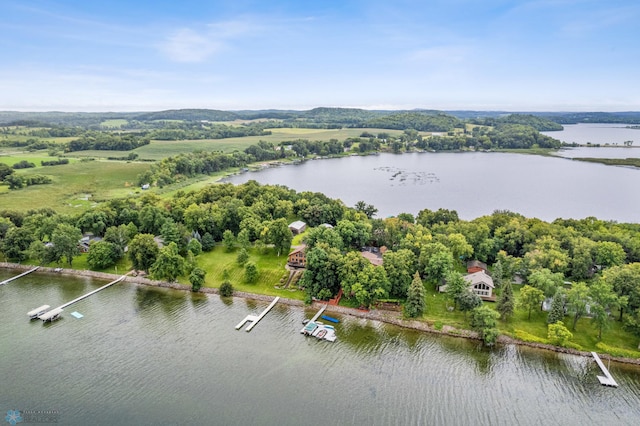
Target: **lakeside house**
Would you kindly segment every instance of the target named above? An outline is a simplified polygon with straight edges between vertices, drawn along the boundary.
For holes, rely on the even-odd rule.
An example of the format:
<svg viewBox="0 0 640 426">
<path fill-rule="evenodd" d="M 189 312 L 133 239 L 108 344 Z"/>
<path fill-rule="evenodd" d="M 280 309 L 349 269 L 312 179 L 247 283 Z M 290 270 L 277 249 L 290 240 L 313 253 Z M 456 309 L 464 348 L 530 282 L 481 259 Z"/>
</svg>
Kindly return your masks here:
<svg viewBox="0 0 640 426">
<path fill-rule="evenodd" d="M 463 278 L 469 285 L 469 290 L 478 295 L 482 300 L 489 301 L 495 301 L 495 296 L 492 294 L 495 287 L 493 280 L 486 272 L 481 270 L 476 272 L 465 275 Z M 447 285 L 445 284 L 438 287 L 438 291 L 442 293 L 447 291 Z"/>
<path fill-rule="evenodd" d="M 89 252 L 90 244 L 93 242 L 97 242 L 103 240 L 101 239 L 103 238 L 94 236 L 91 234 L 85 234 L 78 242 L 78 247 L 81 253 L 87 253 Z"/>
<path fill-rule="evenodd" d="M 293 222 L 288 226 L 292 233 L 295 235 L 303 233 L 306 229 L 306 223 L 301 221 L 296 221 L 294 222 Z"/>
<path fill-rule="evenodd" d="M 306 265 L 306 255 L 305 253 L 306 245 L 303 244 L 295 248 L 288 256 L 288 260 L 287 264 L 291 267 L 298 268 L 304 268 Z"/>
</svg>

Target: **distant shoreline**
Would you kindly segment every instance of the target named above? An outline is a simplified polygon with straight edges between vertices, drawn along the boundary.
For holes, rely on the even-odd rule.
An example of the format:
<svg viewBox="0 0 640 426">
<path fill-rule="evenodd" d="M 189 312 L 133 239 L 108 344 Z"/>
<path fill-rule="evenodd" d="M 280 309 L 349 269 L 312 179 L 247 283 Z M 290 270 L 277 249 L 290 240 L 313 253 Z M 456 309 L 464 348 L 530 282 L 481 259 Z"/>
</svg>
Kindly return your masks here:
<svg viewBox="0 0 640 426">
<path fill-rule="evenodd" d="M 333 312 L 354 317 L 377 321 L 397 326 L 403 328 L 435 334 L 477 340 L 481 339 L 475 331 L 444 326 L 441 330 L 433 328 L 426 321 L 411 320 L 403 318 L 400 312 L 383 310 L 374 310 L 366 311 L 348 307 L 327 305 L 326 312 Z M 513 344 L 561 353 L 569 354 L 591 358 L 591 352 L 583 351 L 540 343 L 528 342 L 515 339 L 505 335 L 499 335 L 497 342 L 504 345 Z M 40 267 L 37 272 L 83 277 L 91 277 L 110 281 L 118 278 L 122 275 L 86 270 L 79 270 L 63 268 Z M 162 281 L 158 281 L 138 276 L 127 276 L 124 281 L 133 284 L 192 292 L 190 286 Z M 272 296 L 244 292 L 234 291 L 233 297 L 268 302 L 275 298 Z M 605 359 L 627 364 L 640 365 L 640 358 L 629 358 L 617 357 L 606 354 Z M 0 262 L 0 268 L 24 271 L 31 269 L 35 266 L 4 262 Z M 306 306 L 303 301 L 281 297 L 279 302 L 288 305 L 302 308 Z M 205 294 L 220 294 L 217 288 L 202 287 L 200 293 Z M 311 306 L 318 306 L 324 304 L 315 301 Z"/>
</svg>

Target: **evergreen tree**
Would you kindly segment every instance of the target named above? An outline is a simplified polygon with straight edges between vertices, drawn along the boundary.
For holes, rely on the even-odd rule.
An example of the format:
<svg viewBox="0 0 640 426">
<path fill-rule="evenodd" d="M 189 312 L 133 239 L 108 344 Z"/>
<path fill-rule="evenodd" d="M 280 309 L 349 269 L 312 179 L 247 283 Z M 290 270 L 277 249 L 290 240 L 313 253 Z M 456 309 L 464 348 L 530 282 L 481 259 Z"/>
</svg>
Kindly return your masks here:
<svg viewBox="0 0 640 426">
<path fill-rule="evenodd" d="M 497 260 L 494 265 L 493 267 L 492 276 L 494 284 L 496 288 L 501 288 L 503 284 L 503 280 L 504 274 L 502 263 L 500 260 Z"/>
<path fill-rule="evenodd" d="M 560 321 L 563 321 L 565 314 L 564 310 L 565 300 L 565 294 L 564 289 L 558 288 L 553 298 L 553 301 L 548 315 L 547 322 L 549 324 L 554 324 Z"/>
<path fill-rule="evenodd" d="M 405 307 L 405 314 L 409 317 L 420 317 L 424 313 L 425 307 L 425 290 L 422 281 L 418 272 L 414 274 L 413 280 L 407 292 L 408 295 Z"/>
<path fill-rule="evenodd" d="M 242 248 L 239 252 L 237 257 L 236 260 L 239 265 L 245 265 L 249 258 L 249 255 L 246 249 L 244 248 Z"/>
<path fill-rule="evenodd" d="M 507 320 L 513 315 L 515 306 L 515 300 L 512 288 L 511 283 L 508 279 L 503 286 L 502 291 L 497 300 L 496 310 L 500 313 L 501 319 Z"/>
</svg>

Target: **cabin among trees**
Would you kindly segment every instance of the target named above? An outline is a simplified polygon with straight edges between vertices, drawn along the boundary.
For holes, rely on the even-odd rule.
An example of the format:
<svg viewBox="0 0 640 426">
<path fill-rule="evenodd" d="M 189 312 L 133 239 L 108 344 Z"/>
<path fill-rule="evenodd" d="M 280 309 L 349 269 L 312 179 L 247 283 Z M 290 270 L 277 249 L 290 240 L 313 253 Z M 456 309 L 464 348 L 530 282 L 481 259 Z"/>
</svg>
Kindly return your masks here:
<svg viewBox="0 0 640 426">
<path fill-rule="evenodd" d="M 304 268 L 306 265 L 306 256 L 305 252 L 306 246 L 302 245 L 293 250 L 288 256 L 288 260 L 287 264 L 291 267 L 298 268 Z"/>
</svg>

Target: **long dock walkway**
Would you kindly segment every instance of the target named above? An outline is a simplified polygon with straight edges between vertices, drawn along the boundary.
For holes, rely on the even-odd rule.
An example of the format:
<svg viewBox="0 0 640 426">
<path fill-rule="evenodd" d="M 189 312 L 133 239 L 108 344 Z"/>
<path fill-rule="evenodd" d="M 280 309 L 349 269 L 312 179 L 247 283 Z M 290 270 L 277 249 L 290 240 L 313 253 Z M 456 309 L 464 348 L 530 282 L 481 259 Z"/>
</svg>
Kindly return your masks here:
<svg viewBox="0 0 640 426">
<path fill-rule="evenodd" d="M 259 316 L 252 315 L 248 315 L 234 328 L 239 329 L 247 322 L 252 322 L 246 329 L 247 332 L 251 331 L 252 328 L 272 309 L 278 301 L 279 301 L 280 297 L 276 297 L 270 304 Z"/>
<path fill-rule="evenodd" d="M 607 368 L 603 363 L 600 358 L 596 352 L 591 352 L 592 355 L 602 371 L 606 377 L 601 376 L 597 376 L 601 384 L 602 385 L 614 387 L 618 387 L 617 382 L 613 378 Z"/>
<path fill-rule="evenodd" d="M 37 266 L 27 271 L 16 276 L 5 280 L 1 282 L 0 281 L 0 285 L 3 285 L 17 279 L 29 274 L 39 269 L 39 266 Z"/>
<path fill-rule="evenodd" d="M 117 279 L 101 287 L 81 296 L 55 308 L 50 311 L 44 313 L 37 317 L 44 321 L 51 321 L 59 317 L 62 313 L 63 309 L 98 292 L 103 290 L 115 284 L 124 280 L 128 274 L 125 274 Z"/>
</svg>

